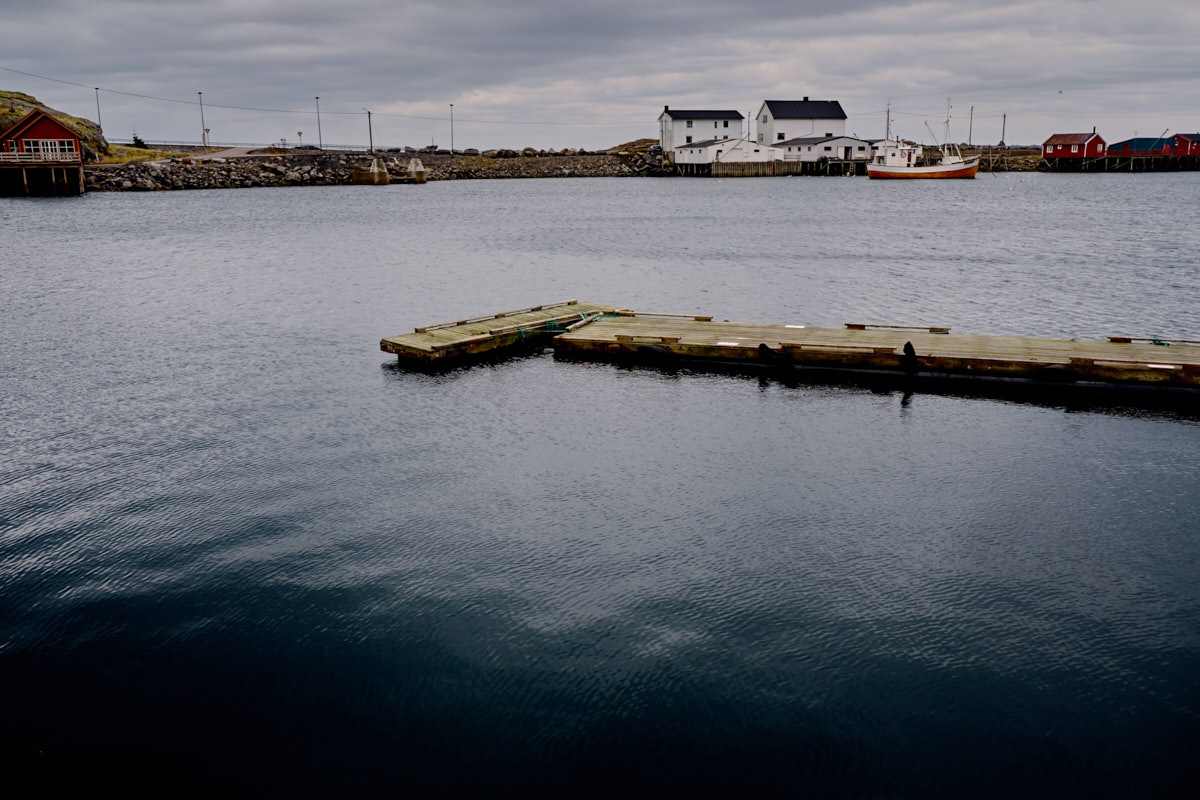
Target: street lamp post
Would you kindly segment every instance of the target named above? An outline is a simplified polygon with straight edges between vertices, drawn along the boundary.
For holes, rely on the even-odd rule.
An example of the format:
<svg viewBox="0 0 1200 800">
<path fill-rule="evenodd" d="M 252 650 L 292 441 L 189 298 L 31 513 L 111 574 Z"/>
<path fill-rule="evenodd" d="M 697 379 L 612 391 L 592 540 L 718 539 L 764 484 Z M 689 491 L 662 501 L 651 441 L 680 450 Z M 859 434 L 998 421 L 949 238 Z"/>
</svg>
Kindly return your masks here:
<svg viewBox="0 0 1200 800">
<path fill-rule="evenodd" d="M 450 113 L 450 152 L 452 159 L 454 156 L 454 122 L 453 113 L 454 103 L 449 103 Z"/>
<path fill-rule="evenodd" d="M 207 131 L 204 120 L 203 104 L 202 99 L 202 92 L 198 92 L 199 102 L 202 125 L 202 146 L 207 148 Z"/>
<path fill-rule="evenodd" d="M 319 149 L 323 149 L 323 141 L 321 135 L 320 115 L 319 106 L 319 96 L 315 96 L 316 104 L 316 109 L 318 130 L 319 144 Z"/>
<path fill-rule="evenodd" d="M 369 152 L 373 153 L 373 136 L 371 118 L 372 112 L 364 108 L 363 110 L 365 111 L 368 117 L 369 141 Z"/>
<path fill-rule="evenodd" d="M 99 88 L 95 86 L 95 94 L 97 110 L 97 126 L 102 129 L 101 116 L 99 94 Z"/>
</svg>

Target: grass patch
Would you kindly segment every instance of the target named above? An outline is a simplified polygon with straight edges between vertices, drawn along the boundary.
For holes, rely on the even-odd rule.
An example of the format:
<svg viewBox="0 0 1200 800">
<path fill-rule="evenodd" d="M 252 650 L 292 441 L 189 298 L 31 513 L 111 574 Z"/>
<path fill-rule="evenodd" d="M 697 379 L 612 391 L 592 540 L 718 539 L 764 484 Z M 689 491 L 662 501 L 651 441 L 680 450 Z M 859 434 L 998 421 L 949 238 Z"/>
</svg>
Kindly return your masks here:
<svg viewBox="0 0 1200 800">
<path fill-rule="evenodd" d="M 101 158 L 100 164 L 124 164 L 132 162 L 140 162 L 173 158 L 181 158 L 194 154 L 183 152 L 137 148 L 137 147 L 118 145 L 109 145 L 109 154 Z"/>
</svg>

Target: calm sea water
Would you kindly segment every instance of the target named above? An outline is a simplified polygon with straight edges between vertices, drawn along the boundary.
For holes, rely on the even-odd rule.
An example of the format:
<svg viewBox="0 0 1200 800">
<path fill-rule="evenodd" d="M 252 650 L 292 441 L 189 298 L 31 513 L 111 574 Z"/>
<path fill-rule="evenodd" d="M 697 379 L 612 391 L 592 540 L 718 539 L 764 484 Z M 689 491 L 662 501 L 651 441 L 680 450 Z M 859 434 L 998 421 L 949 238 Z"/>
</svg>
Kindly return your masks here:
<svg viewBox="0 0 1200 800">
<path fill-rule="evenodd" d="M 1200 201 L 1200 175 L 990 176 L 948 185 L 890 185 L 856 179 L 490 181 L 379 188 L 327 187 L 0 200 L 0 443 L 0 757 L 7 793 L 367 795 L 512 784 L 637 792 L 726 785 L 791 794 L 900 797 L 1027 794 L 1153 796 L 1200 779 L 1200 409 L 1152 412 L 779 384 L 768 379 L 560 362 L 543 353 L 437 375 L 407 374 L 377 349 L 379 338 L 427 323 L 572 297 L 745 321 L 837 325 L 847 321 L 942 324 L 964 332 L 1091 337 L 1114 333 L 1200 339 L 1200 231 L 1185 214 Z"/>
</svg>

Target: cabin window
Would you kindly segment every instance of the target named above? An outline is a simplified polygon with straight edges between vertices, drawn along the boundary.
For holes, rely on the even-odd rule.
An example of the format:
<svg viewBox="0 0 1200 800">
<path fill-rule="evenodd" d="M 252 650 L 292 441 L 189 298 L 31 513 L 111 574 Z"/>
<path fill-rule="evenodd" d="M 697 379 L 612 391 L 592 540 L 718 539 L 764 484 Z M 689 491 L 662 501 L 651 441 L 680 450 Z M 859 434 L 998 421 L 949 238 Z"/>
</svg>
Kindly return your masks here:
<svg viewBox="0 0 1200 800">
<path fill-rule="evenodd" d="M 765 124 L 768 120 L 766 115 L 765 114 L 762 118 L 762 122 Z"/>
<path fill-rule="evenodd" d="M 827 137 L 832 137 L 834 133 L 830 132 L 826 132 L 824 135 Z"/>
<path fill-rule="evenodd" d="M 783 141 L 785 136 L 786 135 L 782 132 L 778 132 L 780 133 L 777 133 L 777 140 L 779 141 Z"/>
<path fill-rule="evenodd" d="M 725 122 L 724 120 L 723 126 L 724 128 L 728 128 L 729 126 L 729 122 L 727 119 Z"/>
<path fill-rule="evenodd" d="M 686 143 L 692 143 L 693 136 L 687 136 L 686 139 Z"/>
<path fill-rule="evenodd" d="M 860 152 L 865 151 L 865 146 L 858 146 L 856 150 Z"/>
<path fill-rule="evenodd" d="M 1071 145 L 1071 152 L 1074 153 L 1078 152 L 1078 145 Z"/>
<path fill-rule="evenodd" d="M 832 147 L 830 146 L 824 146 L 824 151 L 826 151 L 827 152 L 832 150 Z"/>
</svg>

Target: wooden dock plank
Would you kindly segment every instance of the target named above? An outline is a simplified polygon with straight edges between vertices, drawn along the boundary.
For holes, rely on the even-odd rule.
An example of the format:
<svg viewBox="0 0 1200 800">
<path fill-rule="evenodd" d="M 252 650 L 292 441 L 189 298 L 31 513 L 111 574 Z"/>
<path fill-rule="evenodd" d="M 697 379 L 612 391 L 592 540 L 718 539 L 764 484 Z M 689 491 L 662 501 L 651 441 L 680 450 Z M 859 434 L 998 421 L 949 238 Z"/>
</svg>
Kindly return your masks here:
<svg viewBox="0 0 1200 800">
<path fill-rule="evenodd" d="M 563 327 L 597 314 L 614 313 L 621 309 L 614 305 L 574 300 L 568 300 L 509 311 L 461 319 L 455 322 L 439 323 L 416 328 L 410 333 L 385 338 L 380 341 L 380 350 L 398 355 L 403 360 L 427 364 L 472 355 L 480 355 L 522 342 L 528 336 L 538 334 L 550 324 Z"/>
<path fill-rule="evenodd" d="M 1165 346 L 1139 340 L 1116 342 L 947 333 L 937 326 L 861 326 L 833 328 L 708 321 L 685 315 L 674 318 L 640 315 L 605 317 L 555 339 L 555 348 L 559 353 L 602 357 L 632 357 L 650 345 L 657 356 L 672 355 L 687 359 L 761 363 L 760 345 L 793 360 L 850 369 L 904 370 L 904 345 L 911 342 L 918 370 L 1001 377 L 1035 377 L 1050 368 L 1070 372 L 1070 379 L 1122 384 L 1172 385 L 1200 388 L 1200 347 L 1183 345 Z"/>
</svg>

